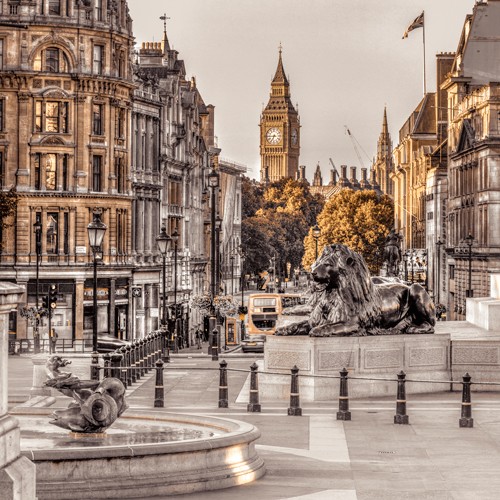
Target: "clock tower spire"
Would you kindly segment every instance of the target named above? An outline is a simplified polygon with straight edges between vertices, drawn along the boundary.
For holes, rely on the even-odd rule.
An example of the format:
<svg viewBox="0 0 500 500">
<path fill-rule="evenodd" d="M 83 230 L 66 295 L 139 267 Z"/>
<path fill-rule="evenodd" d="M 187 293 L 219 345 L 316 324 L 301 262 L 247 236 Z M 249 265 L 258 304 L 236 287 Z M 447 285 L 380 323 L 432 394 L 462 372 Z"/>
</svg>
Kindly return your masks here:
<svg viewBox="0 0 500 500">
<path fill-rule="evenodd" d="M 261 181 L 276 181 L 283 178 L 296 178 L 298 170 L 300 147 L 300 120 L 298 114 L 291 101 L 290 92 L 290 85 L 284 70 L 282 55 L 282 47 L 280 43 L 277 69 L 271 83 L 271 91 L 268 103 L 262 113 L 260 123 Z"/>
</svg>

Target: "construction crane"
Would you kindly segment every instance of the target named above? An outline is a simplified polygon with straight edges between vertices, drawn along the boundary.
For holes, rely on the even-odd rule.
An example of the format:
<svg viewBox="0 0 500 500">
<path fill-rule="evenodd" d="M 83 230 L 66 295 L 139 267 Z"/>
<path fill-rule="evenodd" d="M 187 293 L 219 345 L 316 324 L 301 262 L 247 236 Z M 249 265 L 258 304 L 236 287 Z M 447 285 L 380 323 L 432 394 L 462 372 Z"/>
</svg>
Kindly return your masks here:
<svg viewBox="0 0 500 500">
<path fill-rule="evenodd" d="M 364 164 L 360 154 L 359 149 L 363 152 L 368 159 L 369 163 L 371 161 L 369 157 L 357 140 L 351 132 L 349 128 L 345 125 L 346 132 L 349 136 L 351 140 L 354 150 L 356 154 L 361 167 L 364 168 Z"/>
</svg>

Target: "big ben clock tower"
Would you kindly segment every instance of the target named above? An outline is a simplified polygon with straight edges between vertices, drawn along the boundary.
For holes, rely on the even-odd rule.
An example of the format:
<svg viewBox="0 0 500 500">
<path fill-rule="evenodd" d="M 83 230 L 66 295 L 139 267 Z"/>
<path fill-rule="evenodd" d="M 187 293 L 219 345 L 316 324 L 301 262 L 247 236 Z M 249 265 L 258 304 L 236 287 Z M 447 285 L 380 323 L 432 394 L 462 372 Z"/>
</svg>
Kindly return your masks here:
<svg viewBox="0 0 500 500">
<path fill-rule="evenodd" d="M 277 70 L 271 84 L 271 94 L 267 105 L 262 113 L 260 124 L 261 182 L 274 181 L 284 178 L 295 178 L 299 164 L 300 142 L 300 122 L 298 114 L 291 101 L 289 83 L 284 71 L 282 60 L 282 49 L 280 45 Z"/>
</svg>

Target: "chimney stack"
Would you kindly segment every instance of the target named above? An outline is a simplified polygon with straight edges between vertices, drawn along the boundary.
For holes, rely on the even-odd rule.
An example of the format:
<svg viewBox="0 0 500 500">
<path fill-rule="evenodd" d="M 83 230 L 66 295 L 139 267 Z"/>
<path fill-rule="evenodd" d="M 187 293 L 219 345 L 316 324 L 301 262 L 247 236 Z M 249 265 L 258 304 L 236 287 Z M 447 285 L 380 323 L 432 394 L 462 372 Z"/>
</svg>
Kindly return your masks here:
<svg viewBox="0 0 500 500">
<path fill-rule="evenodd" d="M 337 183 L 337 173 L 335 169 L 332 169 L 330 172 L 330 180 L 329 185 L 331 186 L 335 186 Z"/>
<path fill-rule="evenodd" d="M 362 169 L 361 167 L 361 174 L 360 187 L 363 189 L 370 189 L 371 187 L 370 183 L 368 182 L 367 175 L 367 168 L 363 167 Z"/>
<path fill-rule="evenodd" d="M 351 166 L 351 175 L 350 182 L 352 186 L 353 189 L 359 189 L 360 185 L 357 179 L 357 167 L 353 166 Z"/>
</svg>

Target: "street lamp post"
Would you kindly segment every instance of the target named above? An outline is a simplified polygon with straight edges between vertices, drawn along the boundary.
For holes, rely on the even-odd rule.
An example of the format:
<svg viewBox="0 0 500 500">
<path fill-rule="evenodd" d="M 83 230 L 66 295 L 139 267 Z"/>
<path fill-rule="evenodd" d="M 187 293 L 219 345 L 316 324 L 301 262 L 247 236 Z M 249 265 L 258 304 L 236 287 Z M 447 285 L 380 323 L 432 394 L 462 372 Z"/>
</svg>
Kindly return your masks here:
<svg viewBox="0 0 500 500">
<path fill-rule="evenodd" d="M 413 285 L 414 281 L 414 250 L 409 251 L 411 252 L 410 256 L 411 260 L 411 282 Z"/>
<path fill-rule="evenodd" d="M 216 236 L 215 240 L 216 252 L 216 294 L 219 295 L 221 291 L 221 263 L 220 242 L 220 238 L 222 226 L 222 219 L 217 215 L 216 219 L 215 232 L 216 230 L 215 236 Z"/>
<path fill-rule="evenodd" d="M 208 183 L 211 190 L 211 241 L 210 239 L 211 247 L 211 280 L 210 284 L 211 306 L 211 314 L 214 315 L 213 305 L 213 301 L 215 297 L 216 281 L 216 242 L 215 237 L 216 215 L 216 191 L 219 185 L 219 175 L 215 169 L 213 169 L 208 176 Z"/>
<path fill-rule="evenodd" d="M 473 297 L 472 282 L 472 246 L 474 241 L 474 237 L 469 233 L 467 237 L 465 238 L 465 242 L 468 247 L 468 288 L 466 292 L 466 297 L 470 297 L 469 298 Z"/>
<path fill-rule="evenodd" d="M 163 330 L 167 330 L 168 318 L 167 300 L 166 291 L 166 257 L 170 247 L 171 239 L 167 232 L 164 226 L 161 228 L 160 235 L 156 239 L 159 250 L 162 255 L 162 272 L 163 270 L 162 278 L 162 312 L 161 325 Z"/>
<path fill-rule="evenodd" d="M 436 254 L 437 266 L 436 265 L 437 275 L 435 285 L 434 284 L 435 288 L 436 302 L 438 305 L 440 302 L 440 278 L 441 274 L 440 269 L 440 252 L 441 246 L 444 244 L 439 237 L 436 243 L 437 250 Z"/>
<path fill-rule="evenodd" d="M 107 227 L 101 220 L 101 216 L 100 212 L 94 211 L 93 216 L 93 220 L 87 227 L 89 243 L 93 256 L 93 352 L 97 353 L 97 320 L 98 316 L 97 309 L 97 256 L 101 251 L 101 246 Z"/>
<path fill-rule="evenodd" d="M 174 339 L 175 345 L 174 343 L 175 352 L 179 351 L 178 350 L 179 344 L 179 340 L 178 336 L 179 332 L 177 330 L 177 321 L 178 317 L 177 310 L 177 267 L 178 245 L 179 235 L 177 229 L 177 227 L 172 234 L 171 240 L 174 244 Z"/>
<path fill-rule="evenodd" d="M 321 232 L 321 231 L 318 225 L 315 225 L 312 231 L 312 235 L 315 241 L 315 262 L 318 258 L 318 242 Z"/>
<path fill-rule="evenodd" d="M 33 335 L 34 341 L 34 349 L 35 353 L 39 353 L 40 351 L 39 319 L 40 318 L 39 307 L 39 268 L 41 257 L 41 235 L 42 225 L 38 216 L 34 225 L 35 238 L 36 260 L 36 288 L 35 292 L 36 298 L 36 314 L 34 326 L 34 331 Z"/>
<path fill-rule="evenodd" d="M 230 256 L 231 266 L 231 295 L 234 296 L 234 264 L 235 256 L 233 255 Z"/>
</svg>

